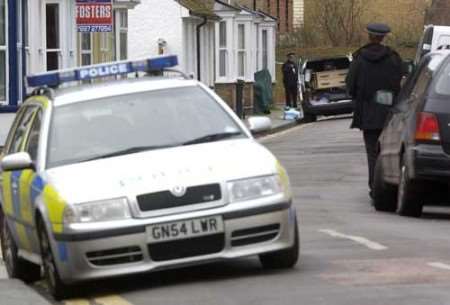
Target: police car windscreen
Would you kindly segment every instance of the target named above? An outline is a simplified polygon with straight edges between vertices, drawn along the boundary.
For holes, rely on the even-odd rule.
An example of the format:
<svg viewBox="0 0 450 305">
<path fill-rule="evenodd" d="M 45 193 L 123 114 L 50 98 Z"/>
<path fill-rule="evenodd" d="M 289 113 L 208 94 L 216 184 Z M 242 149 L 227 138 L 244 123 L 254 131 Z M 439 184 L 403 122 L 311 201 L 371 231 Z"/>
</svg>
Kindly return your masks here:
<svg viewBox="0 0 450 305">
<path fill-rule="evenodd" d="M 53 112 L 50 129 L 47 158 L 47 168 L 87 161 L 104 156 L 113 156 L 117 152 L 132 152 L 134 148 L 149 148 L 146 150 L 168 147 L 175 147 L 209 135 L 229 133 L 244 136 L 241 129 L 222 107 L 206 92 L 202 88 L 193 86 L 180 88 L 159 90 L 80 102 L 56 107 Z"/>
</svg>

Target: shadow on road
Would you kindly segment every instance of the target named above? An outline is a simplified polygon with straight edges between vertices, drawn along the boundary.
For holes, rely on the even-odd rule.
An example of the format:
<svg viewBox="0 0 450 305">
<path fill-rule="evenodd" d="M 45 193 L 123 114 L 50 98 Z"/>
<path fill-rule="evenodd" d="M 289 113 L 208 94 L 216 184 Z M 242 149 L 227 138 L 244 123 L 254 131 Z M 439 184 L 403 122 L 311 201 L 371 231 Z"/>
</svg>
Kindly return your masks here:
<svg viewBox="0 0 450 305">
<path fill-rule="evenodd" d="M 286 270 L 264 270 L 257 259 L 242 259 L 235 261 L 214 263 L 191 267 L 162 271 L 133 275 L 111 279 L 84 283 L 73 287 L 73 297 L 92 299 L 103 295 L 114 294 L 121 294 L 141 290 L 155 289 L 162 287 L 173 287 L 178 285 L 217 281 L 230 280 L 240 278 L 278 276 L 283 273 L 295 272 L 296 269 Z"/>
</svg>

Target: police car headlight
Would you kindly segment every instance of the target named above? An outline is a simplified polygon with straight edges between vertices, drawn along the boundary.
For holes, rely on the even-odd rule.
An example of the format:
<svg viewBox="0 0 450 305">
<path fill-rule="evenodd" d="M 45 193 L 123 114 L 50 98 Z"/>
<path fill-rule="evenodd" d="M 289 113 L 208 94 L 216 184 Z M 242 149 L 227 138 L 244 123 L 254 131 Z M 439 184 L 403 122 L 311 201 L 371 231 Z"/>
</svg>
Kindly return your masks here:
<svg viewBox="0 0 450 305">
<path fill-rule="evenodd" d="M 125 198 L 120 198 L 118 199 L 114 199 L 98 201 L 72 205 L 67 207 L 64 212 L 64 219 L 65 223 L 79 223 L 98 222 L 120 220 L 131 218 L 131 215 L 127 199 Z"/>
<path fill-rule="evenodd" d="M 265 197 L 275 195 L 283 192 L 282 184 L 279 175 L 268 176 L 246 179 L 228 182 L 228 187 L 230 202 L 234 202 L 248 200 L 256 199 L 261 197 Z"/>
</svg>

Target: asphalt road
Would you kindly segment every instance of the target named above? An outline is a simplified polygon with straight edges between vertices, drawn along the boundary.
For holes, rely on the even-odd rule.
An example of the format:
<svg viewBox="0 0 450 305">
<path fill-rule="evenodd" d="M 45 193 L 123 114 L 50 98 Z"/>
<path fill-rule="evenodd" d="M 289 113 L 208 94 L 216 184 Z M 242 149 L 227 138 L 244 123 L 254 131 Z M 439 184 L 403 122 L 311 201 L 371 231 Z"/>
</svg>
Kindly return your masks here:
<svg viewBox="0 0 450 305">
<path fill-rule="evenodd" d="M 64 304 L 145 305 L 153 304 L 176 305 L 235 305 L 289 305 L 293 304 L 316 305 L 403 305 L 433 305 L 450 304 L 450 209 L 426 209 L 424 217 L 417 219 L 404 218 L 393 214 L 375 212 L 370 203 L 367 193 L 366 162 L 360 133 L 348 129 L 349 119 L 323 120 L 314 124 L 301 126 L 280 134 L 261 140 L 281 161 L 287 168 L 291 179 L 298 215 L 301 221 L 301 261 L 295 269 L 284 271 L 264 271 L 256 258 L 241 260 L 99 282 L 81 288 L 80 300 L 67 300 Z M 38 285 L 34 287 L 45 295 L 45 289 Z"/>
</svg>

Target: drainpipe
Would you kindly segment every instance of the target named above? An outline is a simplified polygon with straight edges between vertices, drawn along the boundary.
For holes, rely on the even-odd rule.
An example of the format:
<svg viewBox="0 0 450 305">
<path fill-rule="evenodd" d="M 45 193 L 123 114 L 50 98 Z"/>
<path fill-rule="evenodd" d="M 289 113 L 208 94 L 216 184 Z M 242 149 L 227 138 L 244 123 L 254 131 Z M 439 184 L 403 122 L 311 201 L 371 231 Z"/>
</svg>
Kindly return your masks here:
<svg viewBox="0 0 450 305">
<path fill-rule="evenodd" d="M 201 78 L 201 51 L 200 34 L 200 30 L 207 22 L 207 17 L 203 17 L 203 21 L 198 25 L 197 25 L 196 29 L 197 45 L 197 78 L 200 82 Z"/>
</svg>

